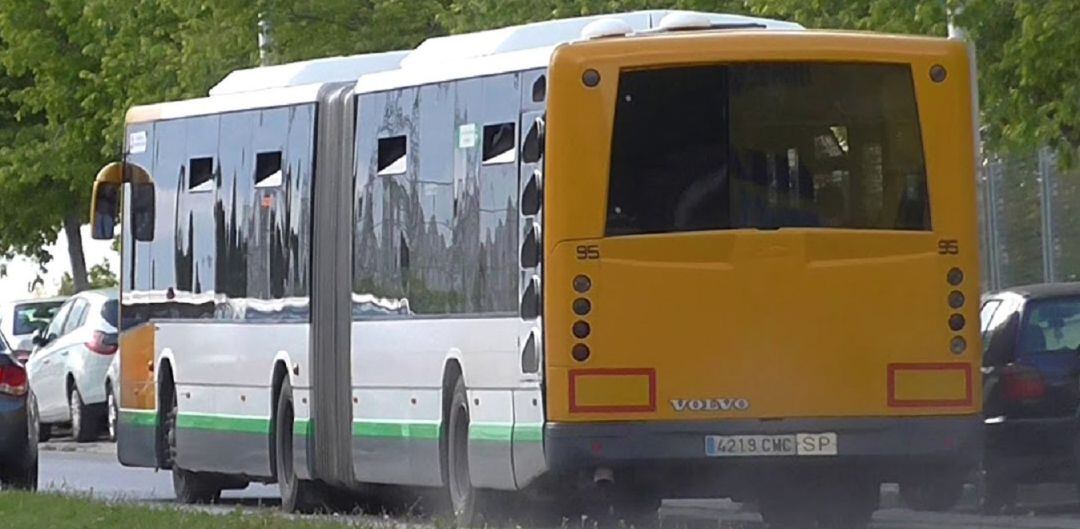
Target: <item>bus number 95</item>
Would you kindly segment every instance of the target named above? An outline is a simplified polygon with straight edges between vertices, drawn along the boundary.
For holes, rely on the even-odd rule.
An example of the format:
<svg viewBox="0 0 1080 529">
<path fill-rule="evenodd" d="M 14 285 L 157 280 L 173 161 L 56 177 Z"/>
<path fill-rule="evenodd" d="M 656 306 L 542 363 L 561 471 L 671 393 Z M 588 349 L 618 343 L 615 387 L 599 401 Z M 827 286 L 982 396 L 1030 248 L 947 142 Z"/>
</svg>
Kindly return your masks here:
<svg viewBox="0 0 1080 529">
<path fill-rule="evenodd" d="M 600 258 L 600 253 L 598 245 L 580 245 L 576 247 L 577 260 L 595 260 Z"/>
</svg>

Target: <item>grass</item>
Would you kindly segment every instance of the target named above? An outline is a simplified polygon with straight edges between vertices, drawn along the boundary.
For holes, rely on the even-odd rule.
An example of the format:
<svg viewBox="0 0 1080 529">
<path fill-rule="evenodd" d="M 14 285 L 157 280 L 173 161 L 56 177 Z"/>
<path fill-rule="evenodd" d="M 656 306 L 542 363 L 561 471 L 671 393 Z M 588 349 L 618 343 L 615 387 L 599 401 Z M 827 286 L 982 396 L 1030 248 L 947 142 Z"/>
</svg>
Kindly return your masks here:
<svg viewBox="0 0 1080 529">
<path fill-rule="evenodd" d="M 170 508 L 142 506 L 120 502 L 108 503 L 85 498 L 46 493 L 38 494 L 15 492 L 1 492 L 0 497 L 0 526 L 16 528 L 84 529 L 257 529 L 342 529 L 347 526 L 374 529 L 374 525 L 355 519 L 344 519 L 339 522 L 327 520 L 304 520 L 267 513 L 244 512 L 237 510 L 224 514 L 215 514 Z"/>
</svg>

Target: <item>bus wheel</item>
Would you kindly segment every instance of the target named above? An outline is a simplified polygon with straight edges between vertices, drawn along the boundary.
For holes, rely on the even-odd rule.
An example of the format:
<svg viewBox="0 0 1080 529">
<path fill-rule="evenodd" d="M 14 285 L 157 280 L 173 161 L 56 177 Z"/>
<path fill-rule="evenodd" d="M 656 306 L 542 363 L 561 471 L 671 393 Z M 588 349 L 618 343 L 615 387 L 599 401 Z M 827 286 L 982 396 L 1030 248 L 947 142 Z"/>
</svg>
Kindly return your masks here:
<svg viewBox="0 0 1080 529">
<path fill-rule="evenodd" d="M 961 477 L 946 476 L 919 482 L 901 482 L 899 491 L 902 501 L 910 508 L 917 511 L 936 512 L 942 512 L 950 510 L 959 502 L 964 490 L 964 481 Z"/>
<path fill-rule="evenodd" d="M 875 482 L 855 479 L 849 480 L 836 480 L 818 484 L 802 483 L 804 490 L 797 490 L 797 487 L 780 485 L 762 496 L 759 506 L 763 520 L 772 529 L 863 529 L 868 526 L 879 502 L 880 486 Z"/>
<path fill-rule="evenodd" d="M 278 398 L 277 413 L 275 420 L 274 438 L 276 475 L 281 497 L 282 510 L 287 513 L 300 512 L 310 512 L 314 510 L 316 493 L 314 482 L 299 479 L 295 473 L 293 436 L 295 419 L 291 384 L 287 378 L 283 381 Z"/>
<path fill-rule="evenodd" d="M 449 425 L 447 435 L 447 465 L 448 471 L 447 482 L 450 504 L 454 519 L 459 527 L 469 527 L 479 523 L 479 495 L 477 490 L 472 487 L 469 469 L 468 450 L 468 434 L 470 418 L 467 395 L 463 378 L 459 376 L 454 387 L 448 414 Z"/>
<path fill-rule="evenodd" d="M 983 496 L 980 501 L 982 511 L 987 514 L 999 514 L 1016 506 L 1018 498 L 1018 486 L 1011 476 L 1004 472 L 986 470 L 983 476 Z"/>
<path fill-rule="evenodd" d="M 176 499 L 179 503 L 188 504 L 214 503 L 218 501 L 222 490 L 213 477 L 208 475 L 183 469 L 176 464 L 178 451 L 177 444 L 177 428 L 178 406 L 174 387 L 170 382 L 167 396 L 169 407 L 163 423 L 163 432 L 167 454 L 166 467 L 171 468 L 173 486 Z"/>
</svg>

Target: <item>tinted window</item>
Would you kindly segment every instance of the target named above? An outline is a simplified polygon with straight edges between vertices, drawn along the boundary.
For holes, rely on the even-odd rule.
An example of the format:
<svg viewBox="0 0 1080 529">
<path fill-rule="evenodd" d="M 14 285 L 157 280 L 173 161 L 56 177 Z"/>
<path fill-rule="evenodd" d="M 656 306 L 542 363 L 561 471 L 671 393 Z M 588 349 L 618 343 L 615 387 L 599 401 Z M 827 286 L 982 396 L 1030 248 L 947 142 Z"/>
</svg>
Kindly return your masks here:
<svg viewBox="0 0 1080 529">
<path fill-rule="evenodd" d="M 72 300 L 65 303 L 58 311 L 49 325 L 45 336 L 57 337 L 63 334 L 62 332 L 69 313 L 71 312 L 74 301 Z"/>
<path fill-rule="evenodd" d="M 1018 344 L 1017 356 L 1021 357 L 1048 352 L 1066 352 L 1075 353 L 1080 346 L 1080 298 L 1060 298 L 1029 302 L 1025 308 L 1025 316 Z"/>
<path fill-rule="evenodd" d="M 515 161 L 516 149 L 515 123 L 501 123 L 485 126 L 483 130 L 483 151 L 482 158 L 484 164 L 511 163 Z"/>
<path fill-rule="evenodd" d="M 256 187 L 263 187 L 280 186 L 282 183 L 282 155 L 281 151 L 274 151 L 270 152 L 261 152 L 256 154 L 255 183 Z"/>
<path fill-rule="evenodd" d="M 88 306 L 89 305 L 87 301 L 83 299 L 76 300 L 64 325 L 61 334 L 66 334 L 71 332 L 79 327 L 85 322 Z"/>
<path fill-rule="evenodd" d="M 357 163 L 354 209 L 353 278 L 353 314 L 355 319 L 456 314 L 510 314 L 517 309 L 518 282 L 517 243 L 518 235 L 516 137 L 515 120 L 520 113 L 520 90 L 516 75 L 506 75 L 363 95 L 357 99 Z M 494 123 L 479 130 L 477 123 Z M 483 138 L 470 136 L 482 132 Z"/>
<path fill-rule="evenodd" d="M 109 300 L 102 306 L 101 313 L 102 318 L 114 327 L 118 327 L 119 313 L 119 304 L 117 300 Z"/>
<path fill-rule="evenodd" d="M 809 227 L 914 230 L 930 230 L 925 170 L 910 68 L 904 65 L 820 63 L 761 63 L 622 72 L 620 78 L 612 148 L 607 235 L 747 228 Z"/>
<path fill-rule="evenodd" d="M 396 137 L 382 138 L 378 140 L 378 162 L 377 169 L 379 175 L 404 174 L 407 168 L 407 144 L 405 136 L 394 136 Z"/>
<path fill-rule="evenodd" d="M 50 302 L 46 303 L 22 303 L 15 305 L 14 310 L 13 331 L 14 335 L 24 335 L 34 333 L 37 329 L 48 325 L 59 309 L 61 302 Z"/>
<path fill-rule="evenodd" d="M 989 325 L 994 314 L 997 309 L 1001 304 L 1001 300 L 990 300 L 982 305 L 980 313 L 980 323 L 982 332 L 984 333 L 989 329 Z"/>
<path fill-rule="evenodd" d="M 189 178 L 189 190 L 194 191 L 208 191 L 213 189 L 213 182 L 212 184 L 213 175 L 214 161 L 212 157 L 202 157 L 198 158 L 192 158 L 189 162 L 190 177 Z"/>
</svg>

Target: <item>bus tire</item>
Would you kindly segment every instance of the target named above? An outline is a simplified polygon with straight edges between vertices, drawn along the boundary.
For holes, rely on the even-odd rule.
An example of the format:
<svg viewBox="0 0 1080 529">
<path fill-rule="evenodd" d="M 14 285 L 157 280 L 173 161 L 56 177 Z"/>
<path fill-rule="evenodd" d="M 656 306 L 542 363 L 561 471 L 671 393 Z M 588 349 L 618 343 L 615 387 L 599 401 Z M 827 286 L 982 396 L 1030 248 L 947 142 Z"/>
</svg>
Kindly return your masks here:
<svg viewBox="0 0 1080 529">
<path fill-rule="evenodd" d="M 291 385 L 287 377 L 282 383 L 279 393 L 274 431 L 275 473 L 281 496 L 281 509 L 287 513 L 302 512 L 307 513 L 315 510 L 315 500 L 318 491 L 314 482 L 299 479 L 295 472 L 293 461 L 294 455 L 293 434 L 295 417 Z"/>
<path fill-rule="evenodd" d="M 447 494 L 453 519 L 458 527 L 470 527 L 480 524 L 480 492 L 472 486 L 469 470 L 468 447 L 468 435 L 470 419 L 468 400 L 463 377 L 458 376 L 454 382 L 447 419 L 448 421 L 446 449 L 447 473 Z"/>
<path fill-rule="evenodd" d="M 171 469 L 173 487 L 177 502 L 183 504 L 201 504 L 216 503 L 220 498 L 222 489 L 215 477 L 207 474 L 185 470 L 176 464 L 178 454 L 177 433 L 178 405 L 174 385 L 170 379 L 167 385 L 163 386 L 168 392 L 164 397 L 164 402 L 168 403 L 166 414 L 162 423 L 166 456 L 165 467 Z"/>
<path fill-rule="evenodd" d="M 900 484 L 899 494 L 904 504 L 913 510 L 927 512 L 943 512 L 948 511 L 955 507 L 963 494 L 964 486 L 964 481 L 961 477 L 945 476 L 914 482 L 908 481 Z"/>
<path fill-rule="evenodd" d="M 995 471 L 984 471 L 983 497 L 980 502 L 982 511 L 986 514 L 1000 514 L 1015 507 L 1018 499 L 1018 485 L 1012 477 L 1005 472 Z"/>
</svg>

